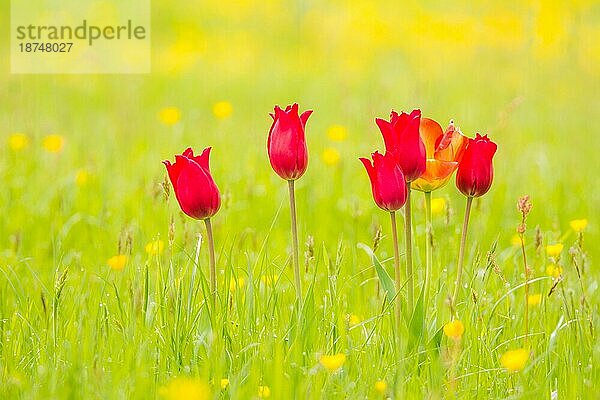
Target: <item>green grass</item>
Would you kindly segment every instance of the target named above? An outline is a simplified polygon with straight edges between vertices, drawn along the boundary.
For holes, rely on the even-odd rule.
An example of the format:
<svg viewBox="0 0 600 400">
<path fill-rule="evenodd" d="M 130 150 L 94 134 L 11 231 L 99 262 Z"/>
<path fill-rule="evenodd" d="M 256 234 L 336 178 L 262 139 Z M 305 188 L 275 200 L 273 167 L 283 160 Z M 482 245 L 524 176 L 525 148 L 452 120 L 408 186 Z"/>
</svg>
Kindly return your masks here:
<svg viewBox="0 0 600 400">
<path fill-rule="evenodd" d="M 193 376 L 214 384 L 214 398 L 256 398 L 259 385 L 269 385 L 272 398 L 379 398 L 373 384 L 385 378 L 391 398 L 548 398 L 556 390 L 560 399 L 593 398 L 600 388 L 598 329 L 598 211 L 600 204 L 598 146 L 595 122 L 600 101 L 598 71 L 581 64 L 580 28 L 600 23 L 598 6 L 571 10 L 564 20 L 564 39 L 553 57 L 536 55 L 529 26 L 537 15 L 535 9 L 521 6 L 513 12 L 525 25 L 523 42 L 505 47 L 484 42 L 444 42 L 425 37 L 415 49 L 391 32 L 384 44 L 364 33 L 380 19 L 387 22 L 385 2 L 366 7 L 377 14 L 364 16 L 364 24 L 344 26 L 348 40 L 317 30 L 313 12 L 353 19 L 343 5 L 294 2 L 293 7 L 240 8 L 238 15 L 205 3 L 189 11 L 163 1 L 154 3 L 154 73 L 147 76 L 10 76 L 5 62 L 0 77 L 0 131 L 4 144 L 11 132 L 27 132 L 32 142 L 26 151 L 0 150 L 0 210 L 0 398 L 33 399 L 52 398 L 145 399 L 159 397 L 158 390 L 176 376 Z M 474 204 L 458 311 L 466 329 L 459 348 L 439 332 L 451 315 L 445 300 L 452 291 L 465 201 L 452 182 L 433 196 L 447 198 L 449 212 L 434 215 L 435 246 L 431 297 L 425 312 L 425 330 L 411 325 L 406 312 L 399 332 L 394 331 L 394 318 L 371 258 L 359 245 L 372 247 L 377 229 L 383 234 L 375 254 L 390 275 L 394 274 L 389 216 L 373 205 L 367 176 L 357 158 L 384 146 L 373 120 L 393 109 L 422 108 L 424 114 L 443 123 L 453 117 L 465 134 L 487 133 L 499 144 L 492 190 Z M 189 147 L 213 146 L 211 169 L 224 197 L 222 210 L 213 218 L 218 261 L 219 305 L 212 314 L 206 306 L 208 251 L 202 246 L 192 286 L 197 233 L 205 234 L 203 225 L 182 215 L 174 198 L 164 196 L 165 169 L 160 162 Z M 315 111 L 307 126 L 310 160 L 308 172 L 296 185 L 305 301 L 297 314 L 290 258 L 287 186 L 269 167 L 265 146 L 272 107 L 295 101 Z M 498 361 L 505 351 L 523 346 L 523 267 L 518 248 L 510 243 L 520 219 L 515 203 L 523 194 L 530 194 L 534 207 L 527 221 L 526 250 L 534 280 L 530 292 L 543 294 L 540 306 L 530 308 L 531 358 L 522 373 L 508 374 Z M 207 48 L 191 66 L 169 74 L 161 57 L 180 27 L 197 27 Z M 412 197 L 417 288 L 422 285 L 425 258 L 425 223 L 422 194 Z M 565 276 L 551 296 L 545 245 L 560 241 L 566 245 L 560 260 Z M 584 268 L 580 283 L 568 250 L 578 242 L 568 223 L 577 217 L 590 220 L 577 260 Z M 342 352 L 348 357 L 341 371 L 332 375 L 319 365 L 318 355 Z M 157 112 L 170 104 L 182 109 L 182 121 L 172 128 L 159 124 Z M 49 132 L 63 135 L 66 144 L 60 154 L 47 154 L 40 143 Z M 235 110 L 230 118 L 217 121 L 210 108 L 218 100 L 228 100 Z M 332 143 L 324 133 L 331 124 L 342 124 L 349 130 L 347 141 Z M 130 255 L 124 271 L 111 271 L 105 261 L 120 252 Z M 341 153 L 341 163 L 327 166 L 319 155 L 329 146 Z M 161 255 L 147 255 L 145 245 L 159 237 L 166 245 Z M 82 167 L 92 174 L 86 185 L 77 186 L 75 176 Z M 477 9 L 460 13 L 478 19 L 494 10 Z M 426 11 L 441 18 L 446 10 L 428 4 Z M 230 280 L 242 278 L 246 284 L 230 293 Z M 219 391 L 218 382 L 225 376 L 231 381 L 227 391 Z M 358 315 L 362 322 L 350 328 L 346 315 Z M 535 228 L 539 226 L 542 247 L 536 249 Z M 277 277 L 271 286 L 262 282 L 265 275 Z M 401 13 L 392 9 L 391 20 Z"/>
</svg>

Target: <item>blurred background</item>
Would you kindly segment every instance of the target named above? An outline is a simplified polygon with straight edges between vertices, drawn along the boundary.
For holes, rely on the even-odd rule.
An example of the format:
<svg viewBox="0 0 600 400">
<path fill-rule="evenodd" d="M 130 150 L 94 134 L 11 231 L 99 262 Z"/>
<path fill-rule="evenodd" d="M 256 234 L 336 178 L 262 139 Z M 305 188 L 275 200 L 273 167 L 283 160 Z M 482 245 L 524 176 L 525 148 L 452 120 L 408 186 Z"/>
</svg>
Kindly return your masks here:
<svg viewBox="0 0 600 400">
<path fill-rule="evenodd" d="M 202 224 L 181 215 L 161 162 L 191 146 L 198 152 L 212 145 L 211 170 L 224 198 L 221 211 L 213 218 L 221 283 L 237 294 L 232 354 L 249 353 L 231 363 L 230 379 L 245 383 L 241 397 L 250 398 L 265 377 L 286 390 L 324 386 L 322 373 L 313 375 L 314 354 L 327 350 L 332 329 L 325 317 L 311 321 L 303 361 L 279 368 L 285 344 L 293 295 L 291 270 L 288 265 L 289 221 L 286 184 L 270 169 L 266 145 L 272 107 L 298 102 L 301 110 L 314 109 L 306 127 L 310 158 L 308 171 L 297 183 L 301 259 L 308 279 L 317 270 L 315 309 L 327 314 L 328 272 L 323 262 L 325 252 L 341 260 L 335 303 L 340 321 L 350 312 L 366 319 L 378 315 L 381 295 L 371 260 L 356 244 L 372 245 L 380 228 L 378 256 L 391 272 L 389 216 L 374 205 L 366 172 L 358 159 L 384 146 L 374 118 L 416 108 L 445 126 L 452 118 L 465 135 L 487 134 L 498 144 L 493 189 L 474 204 L 467 257 L 466 279 L 486 311 L 498 299 L 505 299 L 491 329 L 507 333 L 488 337 L 491 351 L 480 370 L 486 372 L 485 382 L 469 372 L 471 388 L 493 386 L 500 397 L 515 384 L 497 374 L 497 351 L 522 330 L 517 300 L 506 292 L 524 279 L 515 229 L 520 221 L 516 199 L 528 193 L 533 204 L 525 237 L 533 277 L 562 275 L 556 254 L 549 258 L 543 248 L 557 244 L 572 301 L 580 289 L 568 250 L 577 241 L 577 231 L 585 229 L 583 269 L 591 275 L 585 290 L 594 305 L 598 274 L 588 263 L 598 257 L 600 138 L 596 122 L 600 108 L 600 2 L 596 1 L 325 1 L 179 1 L 153 0 L 152 5 L 152 74 L 140 75 L 10 75 L 8 28 L 0 31 L 0 211 L 0 359 L 6 367 L 0 369 L 0 394 L 23 389 L 24 397 L 144 398 L 183 367 L 209 377 L 228 361 L 198 362 L 196 351 L 173 318 Z M 453 282 L 465 200 L 452 181 L 434 194 L 434 304 L 426 311 L 434 331 L 448 318 L 444 300 Z M 568 399 L 598 381 L 586 349 L 576 335 L 562 344 L 555 362 L 541 362 L 529 381 L 532 387 L 554 388 L 555 381 L 565 382 Z M 353 385 L 398 369 L 388 353 L 385 333 L 371 347 L 349 359 L 347 386 L 339 386 L 340 397 L 369 390 Z M 422 282 L 425 233 L 422 195 L 415 192 L 413 213 L 416 279 Z M 244 303 L 235 283 L 228 287 L 230 273 L 252 279 L 257 290 L 281 274 L 278 289 Z M 547 307 L 555 314 L 534 314 L 547 333 L 563 322 L 563 304 L 554 297 Z M 48 317 L 46 303 L 63 290 L 59 316 Z M 0 2 L 0 27 L 11 26 L 7 1 Z M 202 340 L 207 331 L 188 315 L 189 331 Z M 148 322 L 141 308 L 144 287 L 155 319 Z M 537 293 L 549 293 L 551 280 L 532 285 Z M 244 307 L 256 308 L 261 318 L 247 319 Z M 432 386 L 423 380 L 406 384 L 408 389 Z M 206 272 L 207 252 L 203 248 L 199 266 Z M 481 317 L 472 312 L 471 324 Z"/>
<path fill-rule="evenodd" d="M 0 229 L 0 245 L 6 257 L 42 255 L 40 270 L 52 270 L 47 262 L 79 263 L 89 269 L 104 269 L 105 260 L 118 252 L 119 237 L 130 231 L 134 249 L 143 255 L 146 242 L 166 236 L 172 214 L 190 231 L 201 229 L 192 221 L 180 219 L 173 197 L 165 207 L 163 187 L 165 172 L 161 162 L 188 147 L 214 147 L 211 162 L 215 178 L 225 197 L 224 206 L 216 221 L 223 247 L 235 242 L 246 249 L 245 236 L 259 243 L 266 236 L 279 208 L 286 207 L 286 187 L 270 169 L 266 153 L 266 140 L 273 106 L 299 102 L 300 108 L 316 110 L 306 126 L 311 165 L 298 187 L 301 235 L 334 244 L 339 238 L 369 242 L 377 225 L 388 221 L 372 202 L 368 180 L 357 158 L 384 147 L 373 118 L 388 116 L 391 109 L 409 111 L 416 107 L 445 126 L 452 118 L 465 134 L 486 133 L 499 145 L 494 186 L 478 207 L 475 230 L 485 249 L 496 239 L 509 247 L 517 221 L 516 199 L 530 193 L 534 208 L 529 223 L 551 231 L 550 242 L 569 236 L 569 219 L 590 218 L 591 243 L 597 241 L 597 211 L 600 206 L 598 131 L 594 123 L 600 106 L 600 3 L 596 1 L 494 1 L 476 5 L 472 2 L 394 1 L 211 1 L 186 2 L 152 1 L 152 73 L 147 75 L 10 75 L 7 56 L 2 58 L 0 81 L 0 127 L 3 143 L 0 171 L 4 188 L 0 193 L 0 204 L 5 213 Z M 447 200 L 446 216 L 456 222 L 462 218 L 463 200 L 452 183 L 434 195 Z M 287 242 L 287 215 L 285 211 L 270 238 L 272 249 Z M 1 26 L 9 26 L 8 5 L 2 5 Z M 2 52 L 8 54 L 8 32 L 3 31 Z M 420 195 L 416 202 L 417 223 L 422 224 Z"/>
</svg>

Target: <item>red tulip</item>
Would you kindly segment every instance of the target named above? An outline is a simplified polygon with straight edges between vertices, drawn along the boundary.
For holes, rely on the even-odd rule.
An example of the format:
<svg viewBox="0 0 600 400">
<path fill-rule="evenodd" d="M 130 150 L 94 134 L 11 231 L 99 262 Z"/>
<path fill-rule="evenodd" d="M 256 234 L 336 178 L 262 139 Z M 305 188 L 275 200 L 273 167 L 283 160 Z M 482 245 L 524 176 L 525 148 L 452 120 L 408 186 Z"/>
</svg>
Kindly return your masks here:
<svg viewBox="0 0 600 400">
<path fill-rule="evenodd" d="M 421 111 L 417 109 L 408 114 L 403 112 L 399 115 L 394 111 L 391 112 L 390 122 L 377 117 L 376 122 L 383 136 L 387 152 L 391 153 L 395 157 L 401 168 L 407 182 L 412 182 L 421 176 L 426 170 L 426 148 L 419 134 L 419 129 L 421 117 Z"/>
<path fill-rule="evenodd" d="M 373 196 L 376 204 L 382 209 L 390 212 L 399 210 L 405 204 L 407 196 L 406 182 L 403 174 L 395 159 L 391 153 L 387 153 L 383 155 L 378 152 L 372 154 L 373 163 L 368 158 L 359 158 L 365 167 L 370 178 Z"/>
<path fill-rule="evenodd" d="M 490 189 L 493 178 L 493 170 L 492 159 L 497 149 L 497 145 L 493 142 L 485 135 L 476 134 L 475 139 L 470 138 L 463 157 L 459 165 L 456 180 L 456 184 L 459 190 L 468 197 L 478 197 L 483 195 Z"/>
<path fill-rule="evenodd" d="M 209 158 L 211 147 L 204 149 L 201 155 L 194 156 L 192 148 L 186 149 L 182 155 L 175 155 L 176 161 L 173 165 L 168 161 L 163 162 L 167 169 L 176 197 L 183 212 L 189 216 L 199 220 L 203 220 L 211 217 L 216 214 L 220 207 L 220 196 L 219 191 L 210 173 L 209 166 Z"/>
<path fill-rule="evenodd" d="M 307 169 L 308 159 L 308 154 L 305 136 L 305 125 L 313 110 L 306 111 L 300 115 L 298 113 L 298 104 L 295 103 L 283 110 L 278 106 L 275 107 L 274 112 L 270 114 L 274 121 L 270 129 L 267 144 L 269 157 L 272 168 L 282 178 L 288 180 L 295 180 L 301 177 Z"/>
</svg>

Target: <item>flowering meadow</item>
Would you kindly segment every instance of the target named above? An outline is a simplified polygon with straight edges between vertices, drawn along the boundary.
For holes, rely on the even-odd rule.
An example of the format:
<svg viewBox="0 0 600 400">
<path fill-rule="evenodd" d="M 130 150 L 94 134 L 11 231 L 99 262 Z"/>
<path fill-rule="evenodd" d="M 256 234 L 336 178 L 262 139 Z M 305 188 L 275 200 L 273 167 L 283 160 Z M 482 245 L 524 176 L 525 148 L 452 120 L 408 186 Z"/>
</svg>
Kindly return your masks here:
<svg viewBox="0 0 600 400">
<path fill-rule="evenodd" d="M 289 1 L 175 2 L 153 0 L 151 75 L 10 75 L 7 61 L 0 62 L 0 165 L 2 222 L 0 226 L 0 399 L 153 399 L 176 400 L 237 399 L 589 399 L 600 394 L 599 248 L 600 138 L 595 123 L 600 101 L 600 3 L 591 0 L 460 3 L 369 1 Z M 7 6 L 1 5 L 0 25 L 10 24 Z M 0 51 L 8 52 L 8 40 L 1 40 Z"/>
</svg>

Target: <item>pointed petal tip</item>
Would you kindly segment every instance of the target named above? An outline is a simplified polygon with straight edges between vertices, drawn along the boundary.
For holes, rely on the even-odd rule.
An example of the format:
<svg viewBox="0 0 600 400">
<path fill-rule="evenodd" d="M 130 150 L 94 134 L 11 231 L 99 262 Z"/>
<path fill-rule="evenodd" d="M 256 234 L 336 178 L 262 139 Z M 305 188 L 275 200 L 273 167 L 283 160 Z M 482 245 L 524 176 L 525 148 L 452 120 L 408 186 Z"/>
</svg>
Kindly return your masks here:
<svg viewBox="0 0 600 400">
<path fill-rule="evenodd" d="M 301 121 L 303 126 L 305 126 L 309 117 L 312 115 L 313 111 L 314 110 L 306 110 L 299 117 Z"/>
</svg>

